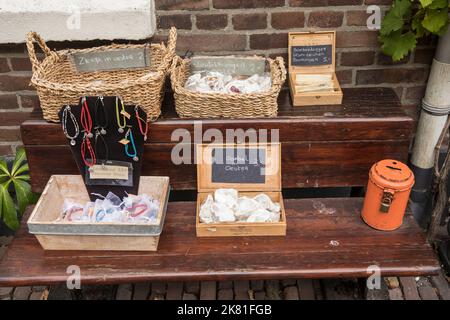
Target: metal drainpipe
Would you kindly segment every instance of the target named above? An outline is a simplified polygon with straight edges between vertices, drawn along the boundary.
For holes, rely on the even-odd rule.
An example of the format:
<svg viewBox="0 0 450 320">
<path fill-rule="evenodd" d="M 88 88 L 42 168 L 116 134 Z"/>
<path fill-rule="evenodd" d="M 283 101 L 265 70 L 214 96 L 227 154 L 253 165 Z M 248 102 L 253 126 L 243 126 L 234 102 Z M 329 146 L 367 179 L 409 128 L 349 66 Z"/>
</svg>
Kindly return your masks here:
<svg viewBox="0 0 450 320">
<path fill-rule="evenodd" d="M 412 150 L 411 165 L 416 181 L 411 193 L 411 206 L 414 216 L 420 225 L 424 227 L 428 226 L 430 215 L 430 210 L 427 210 L 427 205 L 430 194 L 433 177 L 434 155 L 434 149 L 445 124 L 450 110 L 450 26 L 445 35 L 440 38 L 432 65 L 424 99 L 422 102 L 422 107 L 413 148 Z"/>
</svg>

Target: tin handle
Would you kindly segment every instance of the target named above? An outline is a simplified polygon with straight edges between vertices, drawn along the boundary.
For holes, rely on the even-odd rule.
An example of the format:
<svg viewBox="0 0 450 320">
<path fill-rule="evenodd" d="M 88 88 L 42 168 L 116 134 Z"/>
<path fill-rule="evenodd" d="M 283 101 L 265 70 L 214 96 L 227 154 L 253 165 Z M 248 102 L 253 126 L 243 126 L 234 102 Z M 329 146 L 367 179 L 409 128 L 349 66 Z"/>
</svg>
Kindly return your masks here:
<svg viewBox="0 0 450 320">
<path fill-rule="evenodd" d="M 383 213 L 388 213 L 392 203 L 394 197 L 394 193 L 392 190 L 388 190 L 387 189 L 383 190 L 383 193 L 380 205 L 379 211 Z"/>
</svg>

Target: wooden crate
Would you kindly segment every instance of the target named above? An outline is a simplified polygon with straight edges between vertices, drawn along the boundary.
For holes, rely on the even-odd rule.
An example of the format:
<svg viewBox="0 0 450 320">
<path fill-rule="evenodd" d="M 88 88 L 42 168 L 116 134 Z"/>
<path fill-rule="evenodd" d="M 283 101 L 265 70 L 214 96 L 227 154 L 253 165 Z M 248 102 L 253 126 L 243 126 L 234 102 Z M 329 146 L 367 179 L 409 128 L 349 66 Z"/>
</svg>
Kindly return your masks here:
<svg viewBox="0 0 450 320">
<path fill-rule="evenodd" d="M 336 61 L 335 47 L 336 35 L 336 31 L 323 31 L 319 32 L 293 32 L 289 33 L 288 53 L 289 59 L 288 63 L 289 67 L 289 84 L 292 101 L 293 106 L 327 105 L 341 104 L 343 99 L 343 93 L 336 75 L 335 69 Z M 296 92 L 296 76 L 302 74 L 330 74 L 332 78 L 334 85 L 333 91 L 327 92 Z M 312 53 L 307 53 L 309 49 Z"/>
<path fill-rule="evenodd" d="M 35 235 L 44 250 L 103 250 L 138 251 L 157 251 L 159 237 L 163 227 L 169 193 L 169 177 L 158 177 L 142 176 L 139 188 L 139 194 L 146 194 L 160 201 L 160 206 L 157 221 L 153 224 L 113 223 L 96 223 L 68 222 L 55 221 L 60 215 L 64 200 L 68 198 L 83 205 L 90 200 L 81 176 L 77 175 L 53 175 L 49 180 L 27 223 L 29 232 Z"/>
<path fill-rule="evenodd" d="M 198 237 L 246 236 L 286 236 L 286 217 L 283 199 L 281 192 L 281 145 L 278 143 L 269 143 L 267 144 L 248 144 L 244 145 L 226 144 L 201 144 L 197 145 L 197 172 L 198 194 L 197 198 L 196 231 Z M 274 201 L 280 203 L 281 211 L 280 222 L 251 223 L 247 222 L 223 223 L 210 223 L 212 224 L 201 223 L 199 216 L 201 205 L 205 200 L 209 194 L 213 194 L 215 190 L 221 188 L 233 188 L 238 190 L 240 195 L 254 196 L 260 193 L 265 193 Z M 228 176 L 222 181 L 217 179 L 224 179 L 219 174 L 215 174 L 214 170 L 221 171 L 212 165 L 213 154 L 214 150 L 225 150 L 229 149 L 236 150 L 243 148 L 250 150 L 264 150 L 264 156 L 265 170 L 262 182 L 260 177 L 256 179 L 259 181 L 252 181 L 250 177 L 243 173 Z M 244 182 L 230 181 L 236 178 L 247 180 Z M 246 164 L 230 166 L 235 168 L 247 166 Z"/>
</svg>

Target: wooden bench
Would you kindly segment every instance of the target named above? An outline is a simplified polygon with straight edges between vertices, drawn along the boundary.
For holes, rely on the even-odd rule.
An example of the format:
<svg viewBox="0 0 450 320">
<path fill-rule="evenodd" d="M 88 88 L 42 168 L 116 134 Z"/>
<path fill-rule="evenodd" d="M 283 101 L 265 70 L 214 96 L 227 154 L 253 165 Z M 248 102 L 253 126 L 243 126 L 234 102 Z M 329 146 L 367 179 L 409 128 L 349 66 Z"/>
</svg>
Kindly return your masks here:
<svg viewBox="0 0 450 320">
<path fill-rule="evenodd" d="M 378 265 L 382 275 L 405 276 L 435 274 L 439 269 L 439 264 L 423 233 L 408 214 L 401 229 L 389 233 L 373 230 L 362 222 L 359 215 L 362 204 L 362 198 L 335 198 L 331 199 L 289 199 L 285 201 L 288 228 L 286 237 L 243 238 L 196 238 L 195 233 L 195 202 L 169 202 L 167 216 L 158 251 L 153 253 L 125 252 L 44 252 L 24 224 L 0 263 L 0 285 L 12 286 L 64 282 L 67 278 L 66 268 L 70 265 L 80 265 L 83 283 L 114 283 L 153 280 L 198 280 L 349 277 L 367 277 L 369 265 Z M 366 185 L 369 167 L 376 161 L 389 157 L 406 162 L 415 121 L 403 111 L 393 90 L 384 88 L 344 90 L 344 103 L 340 106 L 325 106 L 292 108 L 287 90 L 282 92 L 279 99 L 280 111 L 278 117 L 269 119 L 222 120 L 202 120 L 202 133 L 209 128 L 216 128 L 225 134 L 226 129 L 279 129 L 279 139 L 282 144 L 282 180 L 284 190 L 311 187 L 360 187 Z M 59 125 L 48 123 L 38 118 L 22 123 L 22 138 L 27 152 L 34 191 L 41 191 L 51 174 L 77 174 L 77 169 Z M 196 190 L 196 164 L 173 165 L 170 156 L 175 142 L 170 139 L 174 129 L 184 128 L 193 134 L 195 123 L 194 119 L 177 119 L 169 96 L 161 118 L 151 125 L 149 139 L 145 146 L 143 175 L 169 175 L 173 190 Z M 194 148 L 194 141 L 190 141 L 190 148 Z"/>
</svg>

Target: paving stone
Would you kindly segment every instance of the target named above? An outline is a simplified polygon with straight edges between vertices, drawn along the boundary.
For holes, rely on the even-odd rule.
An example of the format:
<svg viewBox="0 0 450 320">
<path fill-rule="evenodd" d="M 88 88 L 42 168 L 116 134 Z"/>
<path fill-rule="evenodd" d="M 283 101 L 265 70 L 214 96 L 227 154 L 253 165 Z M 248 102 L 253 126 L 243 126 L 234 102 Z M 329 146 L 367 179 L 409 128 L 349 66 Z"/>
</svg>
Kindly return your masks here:
<svg viewBox="0 0 450 320">
<path fill-rule="evenodd" d="M 342 280 L 332 279 L 321 280 L 324 288 L 326 300 L 353 300 L 361 298 L 359 294 L 359 285 L 357 279 L 346 279 Z"/>
<path fill-rule="evenodd" d="M 32 288 L 30 286 L 27 286 L 23 287 L 16 287 L 14 290 L 13 296 L 13 300 L 28 300 L 29 297 L 32 292 Z"/>
<path fill-rule="evenodd" d="M 421 277 L 418 282 L 418 286 L 417 286 L 419 293 L 420 296 L 422 300 L 439 300 L 437 293 L 435 288 L 433 288 L 430 282 L 427 278 L 423 277 Z"/>
<path fill-rule="evenodd" d="M 310 279 L 301 279 L 297 281 L 297 285 L 299 293 L 299 298 L 302 300 L 313 300 L 315 299 L 315 295 L 313 281 Z"/>
<path fill-rule="evenodd" d="M 221 281 L 219 282 L 218 283 L 218 288 L 221 289 L 233 289 L 233 282 L 231 281 Z"/>
<path fill-rule="evenodd" d="M 399 281 L 397 277 L 386 277 L 385 280 L 389 289 L 399 288 L 400 284 L 399 285 Z"/>
<path fill-rule="evenodd" d="M 11 236 L 0 236 L 0 246 L 8 246 L 11 241 L 12 241 L 13 237 Z"/>
<path fill-rule="evenodd" d="M 32 289 L 33 292 L 41 292 L 47 289 L 47 286 L 33 286 Z"/>
<path fill-rule="evenodd" d="M 266 298 L 266 292 L 264 291 L 255 291 L 254 294 L 254 299 L 257 300 L 266 300 L 267 296 Z"/>
<path fill-rule="evenodd" d="M 385 281 L 383 279 L 380 283 L 380 287 L 379 289 L 373 288 L 375 289 L 369 289 L 366 283 L 365 290 L 365 299 L 368 300 L 389 300 L 389 294 L 388 287 Z"/>
<path fill-rule="evenodd" d="M 265 283 L 267 300 L 268 299 L 271 300 L 281 300 L 280 283 L 278 280 L 267 280 Z"/>
<path fill-rule="evenodd" d="M 179 300 L 182 298 L 183 288 L 183 282 L 170 282 L 167 284 L 167 288 L 166 299 L 169 300 Z"/>
<path fill-rule="evenodd" d="M 252 280 L 250 283 L 251 289 L 255 291 L 263 291 L 264 289 L 264 280 Z"/>
<path fill-rule="evenodd" d="M 115 298 L 115 286 L 111 285 L 84 285 L 81 290 L 80 293 L 79 299 L 82 300 L 114 300 Z"/>
<path fill-rule="evenodd" d="M 403 295 L 401 289 L 397 287 L 398 288 L 388 289 L 389 295 L 390 300 L 403 300 Z"/>
<path fill-rule="evenodd" d="M 3 257 L 6 252 L 7 248 L 6 246 L 0 246 L 0 259 Z"/>
<path fill-rule="evenodd" d="M 76 299 L 76 294 L 74 290 L 69 290 L 65 284 L 64 285 L 60 284 L 62 285 L 51 286 L 49 290 L 48 296 L 48 300 L 72 300 Z M 41 296 L 45 293 L 41 292 L 39 293 Z M 32 296 L 34 293 L 33 291 Z M 30 298 L 31 300 L 31 295 Z"/>
<path fill-rule="evenodd" d="M 195 294 L 189 293 L 183 293 L 182 300 L 198 300 L 197 296 Z"/>
<path fill-rule="evenodd" d="M 13 292 L 14 287 L 0 287 L 0 299 L 7 298 L 7 297 L 11 297 Z"/>
<path fill-rule="evenodd" d="M 133 300 L 147 300 L 150 294 L 150 283 L 148 282 L 143 282 L 141 283 L 135 283 L 134 286 L 133 296 Z"/>
<path fill-rule="evenodd" d="M 283 287 L 295 286 L 296 284 L 296 280 L 294 279 L 285 279 L 281 281 L 282 288 Z"/>
<path fill-rule="evenodd" d="M 30 296 L 29 295 L 29 300 L 48 300 L 46 299 L 44 299 L 44 291 L 40 292 L 32 292 Z M 46 297 L 48 298 L 48 296 Z"/>
<path fill-rule="evenodd" d="M 441 271 L 439 275 L 437 276 L 432 277 L 431 280 L 432 284 L 437 288 L 439 295 L 440 296 L 442 300 L 450 300 L 450 285 L 446 278 L 445 277 L 442 271 Z"/>
<path fill-rule="evenodd" d="M 131 300 L 133 291 L 132 284 L 120 284 L 119 286 L 118 284 L 116 295 L 116 300 Z"/>
<path fill-rule="evenodd" d="M 285 287 L 283 293 L 283 295 L 285 300 L 299 300 L 299 296 L 298 289 L 296 286 L 291 286 L 289 287 Z"/>
<path fill-rule="evenodd" d="M 248 292 L 250 288 L 249 287 L 249 281 L 241 280 L 239 281 L 235 281 L 233 282 L 234 288 L 234 296 L 235 300 L 249 300 L 249 294 Z"/>
<path fill-rule="evenodd" d="M 200 285 L 200 300 L 215 300 L 216 298 L 216 282 L 214 281 L 202 281 Z"/>
<path fill-rule="evenodd" d="M 220 300 L 233 300 L 234 294 L 232 289 L 228 288 L 229 289 L 219 289 L 217 295 L 217 299 Z"/>
<path fill-rule="evenodd" d="M 417 284 L 414 278 L 415 277 L 400 277 L 399 279 L 403 294 L 405 300 L 420 300 L 420 298 L 417 287 Z"/>
<path fill-rule="evenodd" d="M 200 282 L 196 281 L 190 281 L 184 283 L 184 291 L 188 293 L 198 295 L 200 292 Z"/>
<path fill-rule="evenodd" d="M 156 281 L 158 282 L 152 282 L 151 285 L 151 294 L 149 298 L 151 300 L 163 300 L 165 299 L 166 287 L 167 284 L 164 282 Z"/>
</svg>

